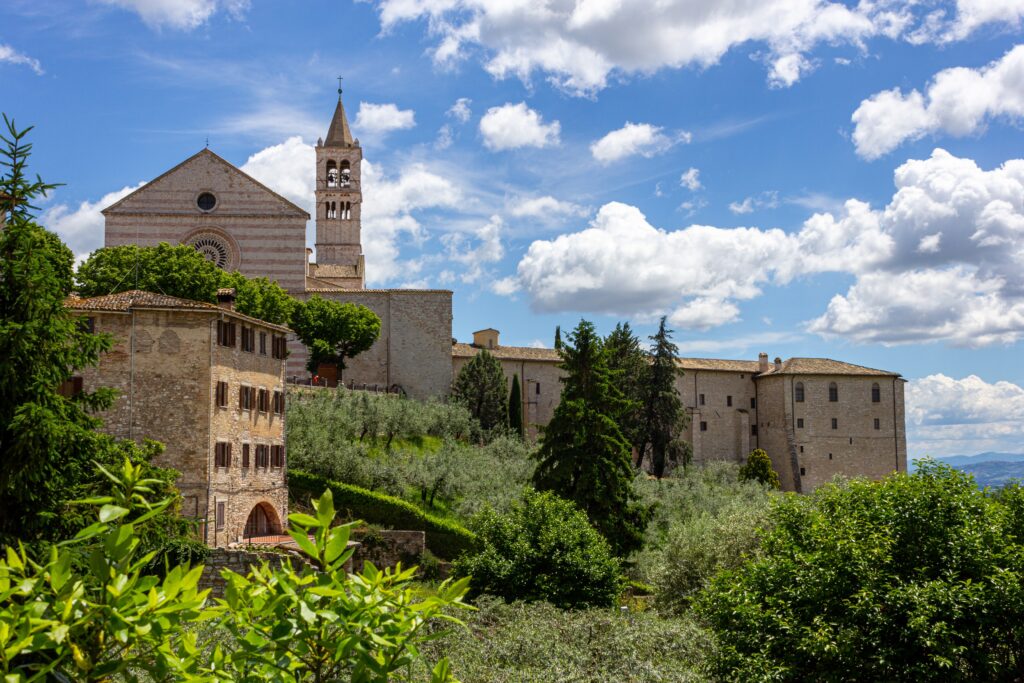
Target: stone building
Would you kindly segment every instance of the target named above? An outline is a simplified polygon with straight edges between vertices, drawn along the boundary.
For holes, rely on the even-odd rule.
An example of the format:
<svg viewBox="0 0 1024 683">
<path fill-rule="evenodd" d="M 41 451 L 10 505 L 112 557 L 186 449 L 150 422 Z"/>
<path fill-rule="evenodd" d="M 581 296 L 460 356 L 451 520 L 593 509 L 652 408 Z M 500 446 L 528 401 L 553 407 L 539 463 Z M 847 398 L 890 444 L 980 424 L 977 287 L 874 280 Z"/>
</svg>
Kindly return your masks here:
<svg viewBox="0 0 1024 683">
<path fill-rule="evenodd" d="M 304 236 L 308 213 L 206 148 L 104 209 L 106 246 L 189 243 L 222 268 L 276 281 L 293 296 L 302 300 L 314 295 L 327 299 L 366 305 L 382 319 L 381 334 L 373 346 L 350 363 L 343 376 L 344 381 L 389 386 L 417 398 L 448 394 L 451 381 L 452 292 L 448 290 L 365 289 L 365 265 L 361 244 L 361 145 L 352 135 L 340 94 L 326 137 L 317 141 L 315 202 L 316 262 L 311 262 Z M 305 376 L 305 347 L 293 335 L 289 337 L 288 376 Z"/>
<path fill-rule="evenodd" d="M 288 330 L 232 311 L 233 290 L 222 291 L 220 306 L 136 290 L 88 299 L 70 298 L 66 306 L 84 319 L 93 331 L 112 334 L 116 342 L 112 350 L 102 355 L 98 367 L 85 369 L 70 381 L 69 391 L 113 386 L 120 393 L 112 408 L 100 414 L 105 431 L 121 439 L 152 439 L 165 444 L 166 450 L 154 464 L 175 469 L 182 473 L 176 484 L 184 497 L 183 514 L 201 521 L 201 535 L 210 546 L 223 546 L 246 538 L 281 532 L 288 505 L 284 447 L 285 341 Z"/>
<path fill-rule="evenodd" d="M 823 358 L 793 358 L 769 363 L 767 354 L 760 354 L 758 361 L 682 358 L 678 360 L 682 374 L 675 384 L 690 420 L 682 436 L 693 448 L 693 461 L 698 464 L 714 461 L 744 462 L 752 449 L 762 448 L 767 451 L 786 491 L 808 492 L 838 475 L 880 478 L 893 471 L 906 471 L 907 458 L 904 409 L 904 382 L 899 374 Z M 476 331 L 473 344 L 452 344 L 453 374 L 482 349 L 488 349 L 500 362 L 508 380 L 517 372 L 523 385 L 523 413 L 531 436 L 550 420 L 559 401 L 561 390 L 558 352 L 553 349 L 500 346 L 498 330 Z"/>
</svg>

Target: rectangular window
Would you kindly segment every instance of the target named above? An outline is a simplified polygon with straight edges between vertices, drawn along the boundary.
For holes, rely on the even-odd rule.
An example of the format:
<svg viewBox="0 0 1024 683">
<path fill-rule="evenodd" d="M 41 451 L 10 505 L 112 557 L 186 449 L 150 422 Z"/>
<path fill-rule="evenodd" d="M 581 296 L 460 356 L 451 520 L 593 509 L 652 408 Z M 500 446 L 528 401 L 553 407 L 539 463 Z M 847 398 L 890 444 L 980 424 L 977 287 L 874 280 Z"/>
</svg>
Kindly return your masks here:
<svg viewBox="0 0 1024 683">
<path fill-rule="evenodd" d="M 806 475 L 806 471 L 804 467 L 801 467 L 800 470 L 800 474 L 801 476 L 805 476 Z"/>
<path fill-rule="evenodd" d="M 217 320 L 217 341 L 219 345 L 229 347 L 235 347 L 235 323 L 221 320 Z"/>
<path fill-rule="evenodd" d="M 241 410 L 252 410 L 255 397 L 255 388 L 252 387 L 240 386 L 239 401 L 239 406 Z"/>
<path fill-rule="evenodd" d="M 880 430 L 880 419 L 878 418 L 874 418 L 874 429 L 876 430 Z"/>
<path fill-rule="evenodd" d="M 267 413 L 269 409 L 269 390 L 261 388 L 258 393 L 258 397 L 257 404 L 259 412 Z"/>
<path fill-rule="evenodd" d="M 731 396 L 727 396 L 727 407 L 732 407 L 733 402 L 732 400 L 732 396 L 730 395 Z"/>
<path fill-rule="evenodd" d="M 535 385 L 535 393 L 536 395 L 540 395 L 541 391 L 541 387 L 539 382 L 538 381 Z"/>
<path fill-rule="evenodd" d="M 266 468 L 268 465 L 268 446 L 262 444 L 256 445 L 256 462 L 255 464 L 256 468 Z"/>
<path fill-rule="evenodd" d="M 834 454 L 830 453 L 828 455 L 829 460 L 831 460 L 833 459 L 833 455 Z"/>
<path fill-rule="evenodd" d="M 62 382 L 58 389 L 58 393 L 65 398 L 73 398 L 83 392 L 83 378 L 79 376 L 74 376 Z"/>
<path fill-rule="evenodd" d="M 285 411 L 285 396 L 283 392 L 275 391 L 273 395 L 273 412 L 279 415 L 283 415 Z"/>
<path fill-rule="evenodd" d="M 699 405 L 705 405 L 705 394 L 700 394 L 699 397 Z"/>
<path fill-rule="evenodd" d="M 831 421 L 831 426 L 833 430 L 837 430 L 838 428 L 838 419 L 836 418 L 832 418 Z"/>
<path fill-rule="evenodd" d="M 215 467 L 222 468 L 226 468 L 230 467 L 231 461 L 231 443 L 227 442 L 217 442 L 215 445 Z"/>
<path fill-rule="evenodd" d="M 241 326 L 241 350 L 247 352 L 253 352 L 254 348 L 255 330 L 244 326 Z"/>
<path fill-rule="evenodd" d="M 753 436 L 757 436 L 758 432 L 758 427 L 755 423 L 754 425 L 751 425 L 751 435 Z"/>
<path fill-rule="evenodd" d="M 242 468 L 250 468 L 250 444 L 247 443 L 242 445 Z"/>
<path fill-rule="evenodd" d="M 267 334 L 264 332 L 259 332 L 259 355 L 267 355 L 267 350 L 266 346 Z"/>
<path fill-rule="evenodd" d="M 223 381 L 218 381 L 216 387 L 216 400 L 217 406 L 223 408 L 228 406 L 228 383 Z"/>
<path fill-rule="evenodd" d="M 225 526 L 226 508 L 226 504 L 223 502 L 218 502 L 216 508 L 216 528 L 219 530 L 223 530 Z"/>
<path fill-rule="evenodd" d="M 707 422 L 705 421 L 701 421 L 700 424 L 700 431 L 702 432 L 706 432 L 707 430 Z"/>
<path fill-rule="evenodd" d="M 287 355 L 287 342 L 285 337 L 274 335 L 272 338 L 272 357 L 276 359 L 284 359 Z"/>
<path fill-rule="evenodd" d="M 801 445 L 799 448 L 800 453 L 803 453 L 804 451 L 804 446 Z"/>
<path fill-rule="evenodd" d="M 80 331 L 91 334 L 95 333 L 95 318 L 91 317 L 86 317 L 82 318 L 79 318 L 78 323 Z"/>
<path fill-rule="evenodd" d="M 799 429 L 804 428 L 804 419 L 802 418 L 797 418 L 796 423 L 797 428 Z"/>
<path fill-rule="evenodd" d="M 276 468 L 280 468 L 284 467 L 284 445 L 275 445 L 270 447 L 271 455 L 271 467 Z"/>
<path fill-rule="evenodd" d="M 751 397 L 750 402 L 750 408 L 752 409 L 756 409 L 756 398 Z"/>
</svg>

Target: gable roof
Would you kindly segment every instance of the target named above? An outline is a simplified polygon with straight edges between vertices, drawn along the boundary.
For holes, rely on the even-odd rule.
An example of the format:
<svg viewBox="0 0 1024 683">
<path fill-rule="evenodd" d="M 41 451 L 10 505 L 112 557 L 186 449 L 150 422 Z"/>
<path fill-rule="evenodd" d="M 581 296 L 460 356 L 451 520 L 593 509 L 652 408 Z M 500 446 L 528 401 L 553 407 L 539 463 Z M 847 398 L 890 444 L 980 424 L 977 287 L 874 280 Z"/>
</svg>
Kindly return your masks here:
<svg viewBox="0 0 1024 683">
<path fill-rule="evenodd" d="M 188 164 L 201 157 L 206 156 L 228 168 L 246 179 L 296 211 L 309 220 L 310 216 L 307 211 L 276 192 L 207 148 L 204 148 L 135 190 L 119 200 L 101 210 L 104 215 L 115 210 L 121 205 L 149 188 L 155 183 L 172 174 Z"/>
<path fill-rule="evenodd" d="M 899 373 L 867 367 L 826 358 L 806 358 L 796 357 L 783 361 L 779 369 L 775 368 L 774 364 L 769 364 L 769 370 L 759 375 L 763 376 L 791 374 L 816 375 L 849 375 L 872 376 L 901 377 Z"/>
<path fill-rule="evenodd" d="M 500 360 L 553 362 L 560 363 L 562 360 L 558 350 L 547 348 L 500 346 L 491 349 L 486 349 L 491 355 Z M 471 358 L 484 349 L 463 343 L 453 343 L 452 348 L 452 357 L 462 357 Z"/>
<path fill-rule="evenodd" d="M 95 297 L 83 298 L 73 295 L 64 300 L 65 305 L 68 309 L 86 311 L 128 312 L 134 309 L 162 309 L 185 310 L 227 314 L 251 322 L 286 332 L 291 331 L 286 327 L 267 322 L 211 303 L 192 300 L 141 290 L 129 290 L 122 292 Z"/>
<path fill-rule="evenodd" d="M 721 371 L 751 373 L 757 373 L 759 369 L 759 361 L 753 361 L 700 358 L 677 358 L 677 365 L 685 370 L 704 371 Z"/>
</svg>

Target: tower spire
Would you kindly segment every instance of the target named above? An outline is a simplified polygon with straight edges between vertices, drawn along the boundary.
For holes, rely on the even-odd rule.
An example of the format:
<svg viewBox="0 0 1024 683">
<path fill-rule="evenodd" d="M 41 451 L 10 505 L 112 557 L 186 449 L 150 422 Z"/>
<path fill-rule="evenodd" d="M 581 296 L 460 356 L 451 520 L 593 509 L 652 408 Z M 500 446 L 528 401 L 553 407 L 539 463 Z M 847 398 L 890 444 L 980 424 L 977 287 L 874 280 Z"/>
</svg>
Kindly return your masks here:
<svg viewBox="0 0 1024 683">
<path fill-rule="evenodd" d="M 325 147 L 345 147 L 352 146 L 356 144 L 351 132 L 342 100 L 342 86 L 341 88 L 342 77 L 339 75 L 338 101 L 327 135 L 324 141 Z"/>
</svg>

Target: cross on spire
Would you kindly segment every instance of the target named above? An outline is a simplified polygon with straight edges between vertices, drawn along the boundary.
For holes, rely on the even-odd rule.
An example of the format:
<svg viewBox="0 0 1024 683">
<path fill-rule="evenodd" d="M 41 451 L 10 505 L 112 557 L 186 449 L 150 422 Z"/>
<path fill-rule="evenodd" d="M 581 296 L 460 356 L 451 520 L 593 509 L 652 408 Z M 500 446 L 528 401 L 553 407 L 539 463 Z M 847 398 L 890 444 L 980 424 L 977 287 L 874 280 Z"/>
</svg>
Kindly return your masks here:
<svg viewBox="0 0 1024 683">
<path fill-rule="evenodd" d="M 343 78 L 342 76 L 338 76 L 337 78 L 339 83 L 338 85 L 338 89 L 339 101 L 340 101 L 342 93 L 342 82 Z"/>
</svg>

